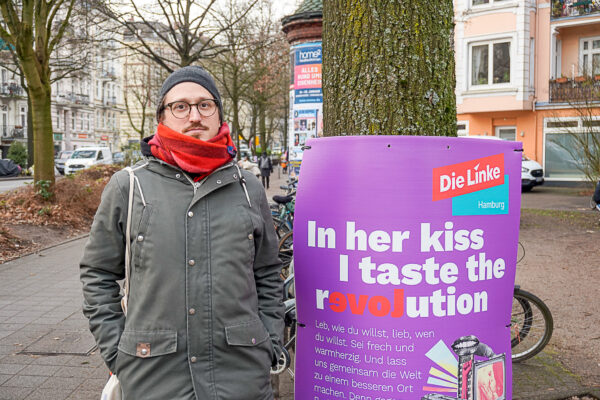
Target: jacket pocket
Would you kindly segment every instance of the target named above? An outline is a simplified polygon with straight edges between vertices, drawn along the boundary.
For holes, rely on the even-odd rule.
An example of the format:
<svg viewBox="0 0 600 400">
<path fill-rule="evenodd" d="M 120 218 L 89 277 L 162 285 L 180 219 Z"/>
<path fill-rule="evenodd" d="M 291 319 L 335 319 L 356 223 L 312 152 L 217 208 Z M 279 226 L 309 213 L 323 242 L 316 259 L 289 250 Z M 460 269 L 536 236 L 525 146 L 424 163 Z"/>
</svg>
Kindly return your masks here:
<svg viewBox="0 0 600 400">
<path fill-rule="evenodd" d="M 248 322 L 225 327 L 227 343 L 232 346 L 256 346 L 266 341 L 270 337 L 268 332 L 259 318 Z"/>
<path fill-rule="evenodd" d="M 121 337 L 118 347 L 119 351 L 129 355 L 141 358 L 147 358 L 169 354 L 176 352 L 177 346 L 177 331 L 161 330 L 159 331 L 124 331 Z"/>
</svg>

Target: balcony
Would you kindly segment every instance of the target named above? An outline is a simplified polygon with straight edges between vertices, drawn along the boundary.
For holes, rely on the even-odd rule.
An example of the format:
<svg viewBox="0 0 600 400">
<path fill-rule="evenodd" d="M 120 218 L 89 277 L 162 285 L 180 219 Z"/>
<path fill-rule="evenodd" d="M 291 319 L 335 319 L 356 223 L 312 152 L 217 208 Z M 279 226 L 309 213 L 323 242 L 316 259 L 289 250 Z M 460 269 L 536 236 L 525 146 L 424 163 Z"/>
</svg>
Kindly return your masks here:
<svg viewBox="0 0 600 400">
<path fill-rule="evenodd" d="M 16 139 L 24 139 L 26 132 L 27 128 L 19 125 L 0 125 L 0 138 L 4 141 L 10 141 Z"/>
<path fill-rule="evenodd" d="M 587 16 L 591 14 L 600 13 L 600 0 L 552 0 L 552 19 L 556 19 L 568 17 Z"/>
<path fill-rule="evenodd" d="M 110 97 L 105 97 L 103 103 L 104 106 L 112 107 L 116 105 L 116 97 L 114 96 L 108 96 Z"/>
<path fill-rule="evenodd" d="M 570 79 L 562 78 L 550 81 L 550 103 L 567 103 L 571 104 L 578 103 L 587 103 L 600 101 L 600 75 L 593 77 L 578 77 L 572 80 Z"/>
<path fill-rule="evenodd" d="M 100 71 L 100 75 L 99 77 L 100 79 L 109 80 L 114 80 L 116 77 L 115 69 L 113 68 L 109 68 L 107 69 L 103 69 Z"/>
<path fill-rule="evenodd" d="M 11 83 L 7 83 L 5 82 L 0 85 L 0 96 L 7 97 L 13 97 L 22 96 L 24 92 L 23 88 L 19 85 L 13 82 Z"/>
<path fill-rule="evenodd" d="M 57 94 L 56 99 L 60 102 L 65 102 L 80 105 L 90 105 L 90 100 L 89 95 L 83 94 L 78 94 L 70 92 L 65 93 Z"/>
<path fill-rule="evenodd" d="M 74 102 L 77 104 L 89 105 L 90 103 L 89 95 L 81 94 L 75 94 L 75 97 Z"/>
</svg>

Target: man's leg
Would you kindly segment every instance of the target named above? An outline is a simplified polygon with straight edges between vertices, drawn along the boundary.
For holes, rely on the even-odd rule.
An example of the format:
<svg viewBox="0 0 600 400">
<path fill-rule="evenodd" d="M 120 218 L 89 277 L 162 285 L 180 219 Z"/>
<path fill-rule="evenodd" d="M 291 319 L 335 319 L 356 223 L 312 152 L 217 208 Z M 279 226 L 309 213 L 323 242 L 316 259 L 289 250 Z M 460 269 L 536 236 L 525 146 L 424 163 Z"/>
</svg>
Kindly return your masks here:
<svg viewBox="0 0 600 400">
<path fill-rule="evenodd" d="M 270 176 L 266 176 L 266 188 L 269 189 L 269 184 Z"/>
</svg>

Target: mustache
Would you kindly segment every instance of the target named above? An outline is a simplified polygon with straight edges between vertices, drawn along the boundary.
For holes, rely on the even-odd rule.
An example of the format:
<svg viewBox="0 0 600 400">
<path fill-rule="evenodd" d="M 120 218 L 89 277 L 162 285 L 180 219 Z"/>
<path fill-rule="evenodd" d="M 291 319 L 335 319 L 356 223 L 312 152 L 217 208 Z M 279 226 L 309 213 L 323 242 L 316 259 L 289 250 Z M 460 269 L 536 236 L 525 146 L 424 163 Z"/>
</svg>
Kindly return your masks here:
<svg viewBox="0 0 600 400">
<path fill-rule="evenodd" d="M 184 128 L 183 132 L 185 132 L 196 129 L 206 130 L 209 128 L 204 125 L 200 123 L 196 123 Z"/>
</svg>

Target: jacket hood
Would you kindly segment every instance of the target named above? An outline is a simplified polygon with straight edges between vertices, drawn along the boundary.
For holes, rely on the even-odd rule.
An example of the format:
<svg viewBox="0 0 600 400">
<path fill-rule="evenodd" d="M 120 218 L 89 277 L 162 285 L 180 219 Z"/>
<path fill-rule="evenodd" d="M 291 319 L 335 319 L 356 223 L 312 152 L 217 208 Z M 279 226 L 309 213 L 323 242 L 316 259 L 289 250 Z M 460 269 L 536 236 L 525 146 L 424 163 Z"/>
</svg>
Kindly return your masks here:
<svg viewBox="0 0 600 400">
<path fill-rule="evenodd" d="M 154 136 L 155 135 L 151 135 L 151 136 L 144 138 L 140 141 L 140 148 L 142 155 L 146 157 L 153 156 L 149 142 Z"/>
</svg>

